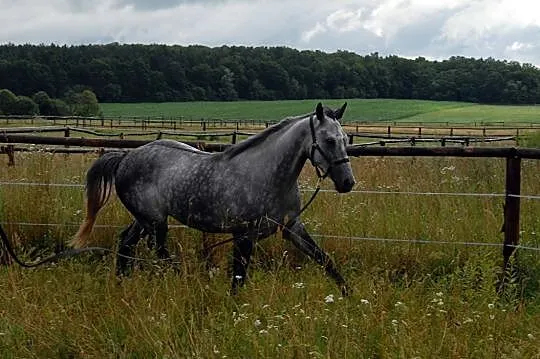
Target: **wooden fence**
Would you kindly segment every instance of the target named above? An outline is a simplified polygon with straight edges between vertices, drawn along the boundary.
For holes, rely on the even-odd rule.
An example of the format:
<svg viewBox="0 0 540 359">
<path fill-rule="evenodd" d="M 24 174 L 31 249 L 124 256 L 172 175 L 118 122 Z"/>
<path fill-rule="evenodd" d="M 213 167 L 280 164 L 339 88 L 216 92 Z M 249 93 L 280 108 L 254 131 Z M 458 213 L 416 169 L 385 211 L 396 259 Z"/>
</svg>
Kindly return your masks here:
<svg viewBox="0 0 540 359">
<path fill-rule="evenodd" d="M 235 130 L 222 131 L 216 132 L 200 131 L 196 132 L 192 131 L 159 130 L 127 131 L 115 132 L 84 128 L 80 128 L 69 126 L 40 126 L 36 127 L 8 127 L 0 128 L 0 134 L 8 135 L 46 133 L 62 133 L 64 137 L 71 137 L 73 133 L 81 133 L 91 135 L 97 137 L 117 137 L 121 139 L 128 137 L 146 137 L 155 136 L 155 139 L 159 139 L 166 135 L 168 136 L 194 138 L 199 144 L 205 139 L 213 140 L 217 139 L 221 140 L 224 137 L 230 137 L 231 144 L 235 144 L 240 138 L 254 135 L 256 132 L 250 132 Z M 380 133 L 360 132 L 356 132 L 346 131 L 349 138 L 349 145 L 353 145 L 356 137 L 356 139 L 370 140 L 372 142 L 365 142 L 361 145 L 378 145 L 385 146 L 389 144 L 407 143 L 414 147 L 417 144 L 437 144 L 444 147 L 448 144 L 459 144 L 464 146 L 468 146 L 477 143 L 507 142 L 511 141 L 517 145 L 518 141 L 518 137 L 514 136 L 462 136 L 454 135 L 450 136 L 446 135 L 430 136 L 414 135 L 393 135 Z"/>
<path fill-rule="evenodd" d="M 55 126 L 59 125 L 81 127 L 93 127 L 122 129 L 135 128 L 143 130 L 161 129 L 178 130 L 186 127 L 199 129 L 203 131 L 219 128 L 241 130 L 239 129 L 263 128 L 278 122 L 253 119 L 227 119 L 205 118 L 196 119 L 179 116 L 174 117 L 158 116 L 124 116 L 101 118 L 103 117 L 52 116 L 0 116 L 0 121 L 7 125 L 20 124 L 47 124 Z M 445 129 L 448 136 L 458 135 L 466 130 L 482 136 L 492 135 L 494 131 L 505 131 L 506 135 L 510 132 L 518 137 L 521 131 L 540 130 L 540 118 L 538 122 L 527 122 L 521 123 L 514 121 L 501 121 L 487 122 L 479 121 L 466 123 L 444 122 L 429 122 L 377 121 L 370 121 L 356 120 L 346 121 L 345 126 L 358 132 L 368 132 L 385 133 L 389 136 L 400 134 L 415 135 L 419 137 L 424 135 L 441 134 L 441 129 Z"/>
</svg>

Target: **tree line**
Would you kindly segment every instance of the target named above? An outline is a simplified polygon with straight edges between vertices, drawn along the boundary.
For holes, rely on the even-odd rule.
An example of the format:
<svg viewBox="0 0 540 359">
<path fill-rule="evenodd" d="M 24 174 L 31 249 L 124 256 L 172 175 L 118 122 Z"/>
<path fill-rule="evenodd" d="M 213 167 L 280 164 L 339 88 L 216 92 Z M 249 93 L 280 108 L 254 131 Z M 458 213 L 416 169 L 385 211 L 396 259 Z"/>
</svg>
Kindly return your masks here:
<svg viewBox="0 0 540 359">
<path fill-rule="evenodd" d="M 65 99 L 52 98 L 44 91 L 37 91 L 32 97 L 21 95 L 18 96 L 9 89 L 0 89 L 0 115 L 33 115 L 56 116 L 67 116 L 71 115 L 80 116 L 97 116 L 102 114 L 96 95 L 89 89 L 84 90 L 79 93 L 69 90 L 65 95 Z"/>
<path fill-rule="evenodd" d="M 104 45 L 59 46 L 55 45 L 0 45 L 0 87 L 28 97 L 42 90 L 54 98 L 66 98 L 70 94 L 90 90 L 95 93 L 100 102 L 145 102 L 215 100 L 271 100 L 325 98 L 384 98 L 459 101 L 500 104 L 531 104 L 540 102 L 540 70 L 533 65 L 490 58 L 484 59 L 453 57 L 443 61 L 431 61 L 424 58 L 409 59 L 396 56 L 381 56 L 377 53 L 361 55 L 345 51 L 330 53 L 318 51 L 304 51 L 283 47 L 259 47 L 225 46 L 212 48 L 203 46 L 125 45 L 115 43 Z"/>
</svg>

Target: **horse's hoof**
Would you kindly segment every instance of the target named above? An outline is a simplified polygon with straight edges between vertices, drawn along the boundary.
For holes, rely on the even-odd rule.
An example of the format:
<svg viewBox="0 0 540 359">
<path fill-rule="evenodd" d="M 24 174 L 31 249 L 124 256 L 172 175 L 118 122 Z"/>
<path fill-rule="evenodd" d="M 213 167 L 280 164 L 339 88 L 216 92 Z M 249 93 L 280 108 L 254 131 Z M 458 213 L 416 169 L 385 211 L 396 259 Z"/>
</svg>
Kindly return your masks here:
<svg viewBox="0 0 540 359">
<path fill-rule="evenodd" d="M 347 297 L 351 295 L 352 293 L 352 289 L 351 289 L 346 285 L 342 285 L 341 288 L 341 293 L 343 297 Z"/>
</svg>

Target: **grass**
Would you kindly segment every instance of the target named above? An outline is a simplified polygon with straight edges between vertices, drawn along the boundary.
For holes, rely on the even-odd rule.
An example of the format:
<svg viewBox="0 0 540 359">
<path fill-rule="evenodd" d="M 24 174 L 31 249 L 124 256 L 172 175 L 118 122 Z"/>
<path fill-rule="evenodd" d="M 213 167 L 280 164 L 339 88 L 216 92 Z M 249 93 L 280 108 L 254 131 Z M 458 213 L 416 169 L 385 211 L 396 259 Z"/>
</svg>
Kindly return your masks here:
<svg viewBox="0 0 540 359">
<path fill-rule="evenodd" d="M 345 116 L 345 121 L 392 122 L 435 122 L 466 123 L 483 122 L 487 123 L 498 122 L 540 123 L 540 106 L 512 106 L 482 105 L 470 103 L 412 100 L 374 99 L 348 99 L 346 100 L 323 100 L 324 104 L 334 107 L 342 106 L 343 101 L 347 101 L 349 106 Z M 298 100 L 296 101 L 277 101 L 199 102 L 153 103 L 136 103 L 132 104 L 106 103 L 101 104 L 104 116 L 151 116 L 178 117 L 182 116 L 187 119 L 213 118 L 224 119 L 240 119 L 277 120 L 287 116 L 302 114 L 312 111 L 319 100 Z"/>
<path fill-rule="evenodd" d="M 315 238 L 338 264 L 354 291 L 350 298 L 340 298 L 336 286 L 324 276 L 323 271 L 281 239 L 279 234 L 257 245 L 248 284 L 237 297 L 229 297 L 228 246 L 217 249 L 214 258 L 219 270 L 207 273 L 200 255 L 200 234 L 180 227 L 170 230 L 170 247 L 181 257 L 181 274 L 149 262 L 138 266 L 133 276 L 119 282 L 114 274 L 113 256 L 87 255 L 30 271 L 12 266 L 0 267 L 0 358 L 144 358 L 155 357 L 232 358 L 293 358 L 380 358 L 415 357 L 536 358 L 540 356 L 540 298 L 540 252 L 520 250 L 508 288 L 501 296 L 495 291 L 501 262 L 500 247 L 466 247 L 458 245 L 417 244 L 334 239 L 329 235 L 501 243 L 502 199 L 498 197 L 423 196 L 322 192 L 303 216 L 309 232 L 328 235 Z M 504 161 L 495 159 L 423 158 L 364 158 L 353 159 L 352 163 L 358 183 L 355 190 L 504 193 Z M 63 226 L 42 227 L 11 224 L 5 227 L 25 258 L 43 256 L 74 233 L 84 214 L 82 188 L 2 186 L 0 190 L 0 219 L 7 222 L 56 223 Z M 16 166 L 0 172 L 0 181 L 80 183 L 94 156 L 16 153 Z M 540 201 L 522 199 L 521 244 L 533 247 L 540 246 Z M 522 194 L 539 194 L 539 161 L 523 161 Z M 126 225 L 130 219 L 116 199 L 99 216 L 100 225 Z M 119 228 L 98 227 L 93 237 L 95 244 L 114 247 Z M 302 186 L 314 186 L 315 180 L 311 167 L 307 165 L 301 177 Z M 137 255 L 151 259 L 155 257 L 140 244 Z M 333 188 L 327 179 L 325 189 Z"/>
</svg>

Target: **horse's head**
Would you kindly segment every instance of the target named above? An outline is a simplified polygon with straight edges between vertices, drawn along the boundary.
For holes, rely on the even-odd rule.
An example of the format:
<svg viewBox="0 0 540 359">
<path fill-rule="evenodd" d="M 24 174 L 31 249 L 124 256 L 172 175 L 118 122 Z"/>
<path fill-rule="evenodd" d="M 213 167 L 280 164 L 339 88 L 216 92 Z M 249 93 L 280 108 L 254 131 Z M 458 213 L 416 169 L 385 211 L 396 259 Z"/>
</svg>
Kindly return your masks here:
<svg viewBox="0 0 540 359">
<path fill-rule="evenodd" d="M 334 110 L 323 107 L 321 103 L 318 103 L 315 113 L 310 119 L 310 128 L 312 143 L 309 154 L 311 162 L 317 170 L 319 177 L 324 177 L 329 176 L 334 183 L 336 190 L 341 193 L 350 192 L 355 183 L 355 180 L 346 150 L 347 140 L 347 136 L 339 122 L 343 115 L 347 105 L 345 102 L 341 108 Z"/>
</svg>

